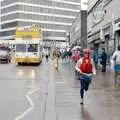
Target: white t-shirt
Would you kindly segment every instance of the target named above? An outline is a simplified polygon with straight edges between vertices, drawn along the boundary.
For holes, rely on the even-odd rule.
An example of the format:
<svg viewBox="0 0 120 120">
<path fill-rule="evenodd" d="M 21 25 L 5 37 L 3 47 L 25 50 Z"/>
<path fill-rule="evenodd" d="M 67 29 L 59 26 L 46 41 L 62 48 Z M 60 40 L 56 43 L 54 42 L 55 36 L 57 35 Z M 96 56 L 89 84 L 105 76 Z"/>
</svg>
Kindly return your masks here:
<svg viewBox="0 0 120 120">
<path fill-rule="evenodd" d="M 114 70 L 114 67 L 115 63 L 118 64 L 120 64 L 120 51 L 115 51 L 111 59 L 111 69 Z"/>
<path fill-rule="evenodd" d="M 112 57 L 112 60 L 116 61 L 117 64 L 120 64 L 120 51 L 115 51 Z"/>
</svg>

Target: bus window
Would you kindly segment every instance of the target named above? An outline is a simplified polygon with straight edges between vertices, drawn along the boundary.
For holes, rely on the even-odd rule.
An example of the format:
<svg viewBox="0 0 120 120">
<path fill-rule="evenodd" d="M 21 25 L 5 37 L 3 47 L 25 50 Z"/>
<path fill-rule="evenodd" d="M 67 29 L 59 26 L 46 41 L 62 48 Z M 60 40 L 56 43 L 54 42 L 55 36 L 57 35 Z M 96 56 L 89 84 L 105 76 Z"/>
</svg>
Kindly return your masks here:
<svg viewBox="0 0 120 120">
<path fill-rule="evenodd" d="M 28 47 L 28 52 L 38 52 L 38 44 L 29 44 Z"/>
<path fill-rule="evenodd" d="M 17 44 L 16 47 L 16 52 L 26 52 L 26 45 L 24 44 Z"/>
</svg>

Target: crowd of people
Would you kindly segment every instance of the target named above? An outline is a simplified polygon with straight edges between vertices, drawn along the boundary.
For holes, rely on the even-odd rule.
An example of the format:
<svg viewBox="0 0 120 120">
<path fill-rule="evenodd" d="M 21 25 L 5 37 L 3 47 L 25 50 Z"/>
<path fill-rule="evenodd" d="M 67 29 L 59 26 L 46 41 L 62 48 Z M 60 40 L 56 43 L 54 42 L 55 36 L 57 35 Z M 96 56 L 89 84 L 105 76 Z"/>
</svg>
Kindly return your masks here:
<svg viewBox="0 0 120 120">
<path fill-rule="evenodd" d="M 108 60 L 108 56 L 104 48 L 103 47 L 101 53 L 96 50 L 86 48 L 86 49 L 79 48 L 75 49 L 68 49 L 70 50 L 65 49 L 64 51 L 61 51 L 57 48 L 53 51 L 52 56 L 52 58 L 54 62 L 54 66 L 57 71 L 59 68 L 59 60 L 61 56 L 62 61 L 67 59 L 71 61 L 71 59 L 75 67 L 75 75 L 78 80 L 80 80 L 80 86 L 81 84 L 80 92 L 81 100 L 80 104 L 84 105 L 84 91 L 87 91 L 89 88 L 90 82 L 91 84 L 92 79 L 96 77 L 96 71 L 99 70 L 99 69 L 101 65 L 101 72 L 106 72 L 107 61 L 111 61 L 111 71 L 112 69 L 115 73 L 115 81 L 116 79 L 118 74 L 120 74 L 120 44 L 117 49 L 109 59 L 111 60 Z M 48 53 L 46 53 L 46 62 L 48 58 Z"/>
<path fill-rule="evenodd" d="M 87 91 L 89 89 L 89 85 L 90 85 L 92 79 L 95 78 L 96 78 L 96 69 L 97 71 L 100 63 L 101 67 L 101 72 L 106 72 L 107 61 L 110 61 L 111 61 L 109 65 L 110 67 L 111 65 L 111 71 L 115 73 L 115 84 L 117 80 L 117 76 L 120 75 L 120 46 L 119 44 L 117 49 L 109 59 L 110 60 L 108 60 L 108 56 L 105 50 L 105 48 L 102 48 L 102 50 L 101 54 L 96 50 L 94 50 L 84 49 L 82 53 L 82 50 L 79 50 L 79 52 L 74 51 L 73 53 L 74 53 L 72 58 L 76 65 L 75 66 L 75 75 L 78 80 L 80 80 L 80 87 L 81 85 L 80 92 L 81 100 L 80 104 L 84 105 L 84 91 Z"/>
<path fill-rule="evenodd" d="M 80 58 L 84 56 L 84 52 L 82 48 L 80 46 L 79 48 L 73 49 L 67 49 L 67 48 L 63 50 L 61 50 L 58 48 L 54 49 L 52 53 L 52 59 L 53 59 L 57 57 L 55 56 L 60 56 L 56 58 L 58 58 L 61 58 L 62 62 L 65 61 L 69 62 L 72 61 L 74 65 L 75 65 Z M 111 64 L 107 61 L 110 61 L 110 57 L 108 57 L 108 55 L 105 50 L 105 48 L 102 48 L 102 51 L 99 52 L 98 50 L 93 50 L 91 47 L 90 51 L 90 55 L 93 60 L 96 70 L 102 69 L 101 70 L 102 72 L 106 72 L 107 65 L 109 65 Z M 50 51 L 48 49 L 45 53 L 46 59 L 47 62 L 50 55 Z M 60 59 L 56 60 L 58 61 Z"/>
<path fill-rule="evenodd" d="M 102 72 L 106 72 L 106 67 L 108 63 L 109 59 L 108 61 L 108 56 L 106 52 L 105 53 L 105 48 L 102 48 L 102 51 L 100 52 L 96 50 L 90 49 L 90 55 L 93 60 L 96 70 L 100 69 L 100 67 Z M 84 56 L 84 51 L 81 49 L 77 49 L 73 51 L 72 52 L 72 57 L 71 57 L 73 62 L 76 64 L 79 59 Z"/>
</svg>

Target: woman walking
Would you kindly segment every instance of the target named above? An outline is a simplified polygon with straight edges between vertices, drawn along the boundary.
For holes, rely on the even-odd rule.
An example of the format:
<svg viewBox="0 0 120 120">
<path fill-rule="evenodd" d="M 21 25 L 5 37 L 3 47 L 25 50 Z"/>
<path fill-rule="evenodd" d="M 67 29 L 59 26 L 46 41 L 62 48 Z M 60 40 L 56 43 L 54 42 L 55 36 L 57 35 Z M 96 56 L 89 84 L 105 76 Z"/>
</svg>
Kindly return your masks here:
<svg viewBox="0 0 120 120">
<path fill-rule="evenodd" d="M 54 65 L 56 70 L 58 70 L 59 64 L 59 62 L 60 52 L 56 49 L 53 53 Z"/>
</svg>

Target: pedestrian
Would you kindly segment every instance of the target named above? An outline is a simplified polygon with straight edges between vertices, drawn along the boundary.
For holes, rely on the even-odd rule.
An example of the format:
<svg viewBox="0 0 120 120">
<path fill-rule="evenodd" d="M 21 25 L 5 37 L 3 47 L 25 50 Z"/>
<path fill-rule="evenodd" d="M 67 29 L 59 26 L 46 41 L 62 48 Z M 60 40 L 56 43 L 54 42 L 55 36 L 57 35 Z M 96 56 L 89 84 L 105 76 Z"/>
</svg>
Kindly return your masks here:
<svg viewBox="0 0 120 120">
<path fill-rule="evenodd" d="M 59 61 L 60 53 L 57 48 L 56 49 L 53 53 L 53 57 L 55 69 L 58 70 L 59 65 Z"/>
<path fill-rule="evenodd" d="M 81 100 L 80 104 L 84 104 L 84 91 L 87 91 L 89 87 L 90 82 L 91 84 L 92 75 L 96 75 L 96 71 L 94 65 L 93 59 L 91 58 L 89 49 L 84 49 L 84 56 L 78 60 L 77 65 L 76 63 L 75 69 L 79 72 L 80 78 L 79 76 L 80 83 L 81 89 L 80 87 L 80 92 Z"/>
<path fill-rule="evenodd" d="M 84 55 L 83 49 L 81 47 L 80 52 L 80 57 L 83 57 Z"/>
<path fill-rule="evenodd" d="M 68 53 L 69 59 L 68 57 L 69 61 L 70 62 L 72 55 L 72 53 L 70 49 L 69 49 Z"/>
<path fill-rule="evenodd" d="M 49 55 L 49 51 L 47 50 L 45 54 L 46 58 L 46 62 L 48 62 Z"/>
<path fill-rule="evenodd" d="M 119 75 L 120 73 L 120 45 L 118 45 L 117 49 L 113 54 L 111 61 L 111 67 L 112 69 L 115 73 L 115 82 L 117 78 L 118 73 Z"/>
<path fill-rule="evenodd" d="M 101 60 L 100 63 L 102 66 L 102 72 L 106 72 L 106 68 L 107 58 L 107 53 L 105 52 L 105 48 L 102 48 Z"/>
<path fill-rule="evenodd" d="M 74 59 L 74 60 L 75 65 L 80 58 L 80 54 L 76 49 Z M 75 68 L 75 77 L 78 81 L 79 77 L 79 73 Z"/>
<path fill-rule="evenodd" d="M 67 57 L 67 50 L 65 48 L 64 55 L 64 59 L 66 63 Z"/>
<path fill-rule="evenodd" d="M 65 57 L 64 56 L 64 51 L 62 50 L 61 54 L 62 64 L 63 62 Z"/>
<path fill-rule="evenodd" d="M 99 59 L 98 55 L 98 51 L 96 50 L 94 50 L 93 55 L 93 60 L 95 65 L 96 71 L 98 68 L 98 57 Z"/>
</svg>

